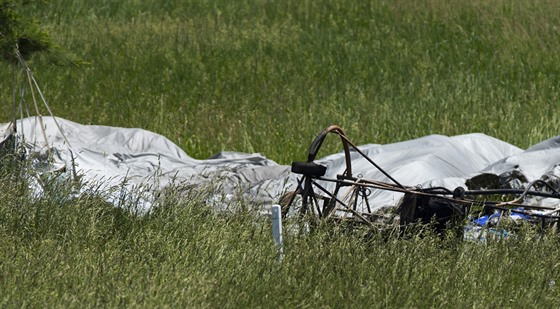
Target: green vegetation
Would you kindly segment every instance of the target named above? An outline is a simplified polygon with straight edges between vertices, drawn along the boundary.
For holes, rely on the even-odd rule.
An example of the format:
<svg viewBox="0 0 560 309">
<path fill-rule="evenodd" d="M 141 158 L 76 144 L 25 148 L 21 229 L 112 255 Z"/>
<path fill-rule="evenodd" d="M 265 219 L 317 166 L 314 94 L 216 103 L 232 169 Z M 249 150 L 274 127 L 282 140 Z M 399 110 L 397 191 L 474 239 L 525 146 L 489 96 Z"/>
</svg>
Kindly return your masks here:
<svg viewBox="0 0 560 309">
<path fill-rule="evenodd" d="M 40 29 L 38 24 L 25 15 L 18 14 L 18 9 L 22 9 L 24 5 L 30 3 L 10 0 L 2 0 L 0 3 L 0 52 L 1 60 L 11 64 L 17 64 L 18 61 L 17 52 L 25 59 L 31 58 L 32 54 L 49 51 L 51 43 L 48 39 L 48 35 Z"/>
<path fill-rule="evenodd" d="M 310 141 L 322 129 L 332 123 L 342 126 L 355 143 L 389 143 L 431 134 L 453 135 L 480 131 L 524 148 L 560 133 L 558 110 L 560 87 L 560 1 L 517 1 L 495 0 L 453 1 L 264 0 L 166 1 L 52 0 L 47 6 L 27 4 L 25 13 L 38 18 L 54 42 L 90 64 L 78 67 L 53 67 L 43 58 L 32 59 L 31 65 L 56 115 L 81 123 L 145 128 L 167 136 L 193 157 L 205 158 L 221 150 L 258 152 L 283 164 L 303 159 Z M 278 264 L 268 221 L 249 213 L 219 214 L 206 207 L 195 191 L 185 200 L 172 196 L 151 216 L 138 217 L 103 202 L 102 193 L 93 191 L 76 198 L 56 187 L 46 198 L 32 198 L 25 178 L 4 163 L 0 178 L 0 307 L 356 307 L 553 307 L 560 302 L 559 272 L 560 238 L 556 234 L 536 235 L 529 231 L 516 239 L 484 243 L 456 243 L 431 237 L 383 240 L 322 227 L 310 235 L 286 234 L 285 260 Z M 10 121 L 12 113 L 11 70 L 4 64 L 0 72 L 0 122 Z M 324 154 L 339 150 L 335 142 L 324 149 Z"/>
<path fill-rule="evenodd" d="M 53 68 L 36 62 L 33 66 L 57 115 L 82 123 L 141 127 L 166 135 L 196 158 L 206 158 L 223 149 L 259 153 L 285 164 L 304 154 L 313 135 L 331 123 L 341 125 L 357 143 L 388 143 L 435 133 L 449 135 L 480 131 L 524 148 L 559 133 L 560 120 L 556 109 L 559 98 L 560 54 L 560 3 L 556 1 L 454 1 L 448 4 L 437 1 L 290 1 L 165 1 L 58 1 L 37 8 L 33 15 L 41 20 L 56 43 L 91 64 L 77 69 Z M 4 120 L 9 119 L 10 109 L 2 105 Z M 9 101 L 6 91 L 2 91 L 2 101 Z M 2 70 L 2 83 L 8 80 Z"/>
<path fill-rule="evenodd" d="M 42 4 L 42 1 L 4 0 L 0 0 L 0 60 L 8 64 L 17 65 L 21 58 L 27 60 L 38 54 L 45 55 L 47 60 L 57 64 L 72 64 L 76 65 L 81 62 L 74 58 L 62 50 L 57 45 L 53 43 L 48 34 L 40 27 L 40 23 L 35 19 L 33 19 L 25 9 L 32 4 L 37 3 Z"/>
<path fill-rule="evenodd" d="M 149 216 L 133 216 L 102 201 L 98 192 L 90 192 L 76 199 L 63 201 L 53 198 L 32 199 L 26 190 L 26 180 L 11 174 L 4 174 L 1 181 L 0 206 L 0 307 L 182 307 L 288 307 L 536 307 L 551 307 L 557 305 L 560 295 L 558 280 L 560 273 L 560 239 L 557 234 L 538 235 L 529 231 L 519 238 L 486 243 L 459 242 L 427 236 L 401 239 L 350 233 L 325 226 L 308 235 L 301 235 L 287 225 L 284 259 L 278 263 L 268 220 L 249 213 L 223 214 L 204 207 L 201 196 L 193 192 L 186 198 L 179 199 L 171 193 L 166 198 L 166 203 Z"/>
</svg>

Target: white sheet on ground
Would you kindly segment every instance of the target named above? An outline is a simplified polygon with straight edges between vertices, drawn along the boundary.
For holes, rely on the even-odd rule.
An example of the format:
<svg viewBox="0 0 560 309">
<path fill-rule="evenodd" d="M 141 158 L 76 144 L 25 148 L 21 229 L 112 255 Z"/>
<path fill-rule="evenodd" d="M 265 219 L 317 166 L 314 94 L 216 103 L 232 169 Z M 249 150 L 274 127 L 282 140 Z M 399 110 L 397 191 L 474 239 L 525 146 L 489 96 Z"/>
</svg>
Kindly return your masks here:
<svg viewBox="0 0 560 309">
<path fill-rule="evenodd" d="M 294 190 L 298 175 L 291 173 L 289 166 L 278 164 L 260 154 L 250 154 L 234 152 L 224 152 L 205 160 L 194 159 L 165 137 L 145 130 L 92 125 L 83 125 L 60 118 L 55 118 L 65 135 L 66 140 L 52 117 L 42 117 L 43 130 L 38 116 L 17 121 L 18 137 L 24 140 L 31 152 L 45 153 L 49 144 L 57 163 L 65 165 L 68 173 L 74 170 L 86 183 L 95 184 L 102 189 L 120 188 L 129 193 L 141 187 L 149 194 L 142 199 L 142 210 L 147 210 L 154 204 L 150 194 L 172 184 L 194 188 L 210 185 L 215 187 L 217 205 L 239 197 L 251 200 L 259 205 L 270 205 L 278 202 L 279 197 L 287 191 Z M 543 178 L 560 184 L 560 136 L 541 142 L 525 151 L 510 144 L 483 134 L 474 133 L 450 137 L 434 135 L 397 143 L 384 145 L 369 144 L 359 147 L 363 151 L 394 178 L 404 185 L 443 186 L 452 190 L 458 186 L 464 186 L 467 180 L 484 173 L 500 176 L 515 171 L 520 172 L 528 181 Z M 353 174 L 369 179 L 391 181 L 357 153 L 352 153 Z M 322 158 L 316 162 L 327 166 L 327 177 L 334 177 L 345 170 L 344 153 L 337 153 Z M 376 208 L 396 205 L 402 194 L 376 190 L 370 197 L 370 203 Z M 2 124 L 0 128 L 0 137 L 8 132 L 9 124 Z M 328 188 L 333 184 L 323 183 Z M 113 203 L 119 196 L 113 196 Z"/>
</svg>

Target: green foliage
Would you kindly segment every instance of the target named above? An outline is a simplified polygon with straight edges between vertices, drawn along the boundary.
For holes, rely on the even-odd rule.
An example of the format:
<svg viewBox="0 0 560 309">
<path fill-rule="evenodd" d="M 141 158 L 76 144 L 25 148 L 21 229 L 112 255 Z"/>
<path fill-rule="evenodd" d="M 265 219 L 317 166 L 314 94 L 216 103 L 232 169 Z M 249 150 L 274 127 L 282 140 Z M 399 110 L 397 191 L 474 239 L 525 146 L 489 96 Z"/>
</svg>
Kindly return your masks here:
<svg viewBox="0 0 560 309">
<path fill-rule="evenodd" d="M 202 192 L 170 190 L 165 193 L 164 203 L 148 216 L 138 216 L 103 202 L 103 193 L 89 190 L 77 197 L 62 203 L 49 197 L 31 197 L 28 191 L 30 179 L 17 166 L 0 176 L 0 212 L 0 288 L 3 292 L 0 301 L 1 307 L 237 307 L 546 307 L 555 306 L 560 298 L 560 292 L 556 284 L 560 275 L 559 250 L 560 238 L 556 233 L 538 234 L 531 230 L 519 232 L 518 237 L 484 242 L 458 242 L 451 238 L 445 239 L 426 233 L 420 233 L 404 239 L 373 234 L 351 233 L 336 226 L 321 223 L 310 233 L 297 232 L 295 222 L 285 221 L 285 255 L 281 263 L 277 259 L 276 247 L 272 240 L 269 220 L 252 213 L 225 214 L 216 212 L 204 205 Z M 51 189 L 67 197 L 65 186 Z"/>
<path fill-rule="evenodd" d="M 303 159 L 314 135 L 331 123 L 340 124 L 355 143 L 389 143 L 431 134 L 453 135 L 480 131 L 523 147 L 559 134 L 560 120 L 557 111 L 559 96 L 560 2 L 488 0 L 456 1 L 255 0 L 251 1 L 113 1 L 57 0 L 46 6 L 32 4 L 18 7 L 17 16 L 36 16 L 57 43 L 91 62 L 91 66 L 72 69 L 49 66 L 46 59 L 37 58 L 33 68 L 55 114 L 77 122 L 144 128 L 164 134 L 195 157 L 205 158 L 220 150 L 257 151 L 281 163 Z M 150 216 L 136 216 L 105 203 L 103 193 L 92 189 L 78 196 L 55 181 L 44 198 L 33 197 L 28 180 L 13 166 L 0 176 L 0 307 L 516 307 L 555 307 L 559 299 L 559 237 L 555 234 L 520 233 L 518 238 L 484 243 L 457 243 L 429 236 L 400 239 L 360 236 L 323 225 L 309 235 L 299 234 L 286 225 L 284 260 L 278 264 L 268 220 L 249 213 L 227 215 L 214 213 L 197 193 L 166 192 L 165 203 Z M 7 70 L 0 70 L 1 90 L 12 78 Z M 1 105 L 0 112 L 9 121 L 12 107 Z M 337 142 L 325 145 L 324 154 L 340 149 Z M 9 93 L 0 92 L 0 102 L 10 102 Z M 0 0 L 3 15 L 7 3 L 24 3 Z"/>
<path fill-rule="evenodd" d="M 425 1 L 234 1 L 165 1 L 58 1 L 32 11 L 60 45 L 90 62 L 91 66 L 77 70 L 62 68 L 44 69 L 40 62 L 36 63 L 37 78 L 44 81 L 49 102 L 57 115 L 83 123 L 141 127 L 164 134 L 196 158 L 206 158 L 221 150 L 256 151 L 282 163 L 303 159 L 309 143 L 315 134 L 331 123 L 340 125 L 356 143 L 390 143 L 431 134 L 453 135 L 480 131 L 524 148 L 559 133 L 560 123 L 556 109 L 559 98 L 560 24 L 559 4 L 553 1 L 519 2 L 482 0 L 445 2 Z M 339 144 L 325 148 L 326 153 L 339 150 Z"/>
<path fill-rule="evenodd" d="M 41 52 L 50 51 L 53 46 L 46 32 L 42 31 L 37 21 L 21 14 L 22 6 L 29 4 L 29 1 L 2 0 L 0 3 L 0 53 L 3 61 L 10 63 L 18 63 L 17 53 L 18 51 L 25 60 L 29 59 L 33 54 Z"/>
<path fill-rule="evenodd" d="M 86 63 L 70 53 L 64 50 L 55 44 L 47 32 L 43 30 L 38 20 L 29 16 L 30 11 L 29 7 L 40 5 L 45 5 L 45 1 L 11 0 L 0 0 L 0 56 L 2 61 L 13 64 L 18 64 L 18 54 L 25 60 L 31 59 L 33 55 L 40 54 L 45 55 L 49 62 L 59 65 L 78 65 Z"/>
</svg>

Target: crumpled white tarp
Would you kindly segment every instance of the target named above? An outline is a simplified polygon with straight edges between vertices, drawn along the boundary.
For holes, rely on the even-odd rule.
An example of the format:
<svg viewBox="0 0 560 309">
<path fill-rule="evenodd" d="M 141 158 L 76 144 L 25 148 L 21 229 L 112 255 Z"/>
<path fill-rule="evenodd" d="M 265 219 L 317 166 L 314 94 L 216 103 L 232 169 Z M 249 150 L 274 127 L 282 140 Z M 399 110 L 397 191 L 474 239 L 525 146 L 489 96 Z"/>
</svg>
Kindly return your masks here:
<svg viewBox="0 0 560 309">
<path fill-rule="evenodd" d="M 289 166 L 278 164 L 260 154 L 250 154 L 235 152 L 222 152 L 206 160 L 193 159 L 166 137 L 141 129 L 78 124 L 61 118 L 42 117 L 42 125 L 39 117 L 31 117 L 17 121 L 17 133 L 19 141 L 24 140 L 30 152 L 46 153 L 48 144 L 57 164 L 66 166 L 67 173 L 77 173 L 87 184 L 95 184 L 101 188 L 124 188 L 126 193 L 142 188 L 150 194 L 171 185 L 183 185 L 192 188 L 215 186 L 217 203 L 241 197 L 263 206 L 275 204 L 283 193 L 294 190 L 299 175 L 291 173 Z M 549 139 L 525 150 L 483 134 L 474 133 L 450 137 L 434 135 L 387 145 L 368 144 L 359 148 L 395 179 L 404 185 L 425 187 L 442 186 L 452 190 L 458 186 L 466 187 L 466 181 L 480 174 L 491 174 L 508 180 L 515 170 L 517 184 L 543 178 L 552 183 L 560 184 L 560 136 Z M 390 182 L 389 179 L 354 151 L 352 155 L 353 174 L 368 179 Z M 316 161 L 328 167 L 326 177 L 333 178 L 345 171 L 344 153 L 335 153 Z M 370 204 L 375 208 L 397 205 L 403 194 L 377 190 L 370 197 Z M 0 138 L 7 137 L 9 124 L 2 124 L 0 128 Z M 153 206 L 154 199 L 144 198 L 142 207 L 146 210 Z M 314 132 L 310 132 L 310 143 L 314 137 Z M 328 188 L 332 188 L 333 184 L 323 183 Z"/>
</svg>

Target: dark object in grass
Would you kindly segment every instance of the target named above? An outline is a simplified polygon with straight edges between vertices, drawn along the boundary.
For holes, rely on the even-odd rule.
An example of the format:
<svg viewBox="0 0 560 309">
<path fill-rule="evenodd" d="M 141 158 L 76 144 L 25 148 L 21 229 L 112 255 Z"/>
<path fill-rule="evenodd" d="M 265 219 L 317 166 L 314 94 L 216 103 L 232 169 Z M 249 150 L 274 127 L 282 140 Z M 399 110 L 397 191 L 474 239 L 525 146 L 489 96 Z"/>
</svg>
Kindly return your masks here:
<svg viewBox="0 0 560 309">
<path fill-rule="evenodd" d="M 324 176 L 326 172 L 326 166 L 320 165 L 316 163 L 312 162 L 293 162 L 292 164 L 291 171 L 294 173 L 318 177 Z"/>
<path fill-rule="evenodd" d="M 445 231 L 452 228 L 457 230 L 457 236 L 462 237 L 462 228 L 466 219 L 466 207 L 463 205 L 452 200 L 438 197 L 414 194 L 415 193 L 406 193 L 398 207 L 396 212 L 400 214 L 400 225 L 403 228 L 410 224 L 417 223 L 428 225 L 439 235 L 443 235 Z"/>
<path fill-rule="evenodd" d="M 331 219 L 335 222 L 343 221 L 348 222 L 361 223 L 374 229 L 398 228 L 402 231 L 412 224 L 430 225 L 435 232 L 441 235 L 453 230 L 458 236 L 462 236 L 466 220 L 469 216 L 497 212 L 503 215 L 510 213 L 520 213 L 538 220 L 528 220 L 528 222 L 559 223 L 560 218 L 557 214 L 558 208 L 526 204 L 526 197 L 538 197 L 560 199 L 560 191 L 541 180 L 532 181 L 526 188 L 497 188 L 493 185 L 475 190 L 466 190 L 460 186 L 453 190 L 443 187 L 435 187 L 423 188 L 403 185 L 378 165 L 348 139 L 341 128 L 335 125 L 331 125 L 321 132 L 313 141 L 309 149 L 308 162 L 293 162 L 291 171 L 302 176 L 298 181 L 296 190 L 283 200 L 283 215 L 287 214 L 299 204 L 298 211 L 302 217 L 311 215 L 323 219 Z M 341 137 L 344 151 L 346 168 L 343 173 L 330 178 L 326 177 L 327 167 L 313 162 L 325 138 L 330 132 Z M 370 205 L 369 198 L 374 190 L 385 190 L 400 193 L 404 195 L 395 211 L 391 213 L 382 213 L 371 210 L 385 205 Z M 385 182 L 353 176 L 350 153 L 354 155 L 359 154 L 375 168 L 388 178 L 392 182 Z M 504 202 L 505 197 L 513 198 Z M 543 210 L 549 211 L 543 215 Z"/>
</svg>

